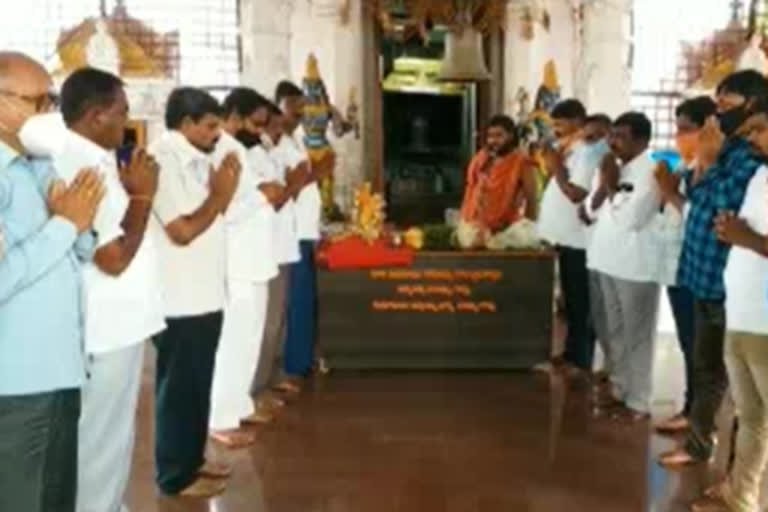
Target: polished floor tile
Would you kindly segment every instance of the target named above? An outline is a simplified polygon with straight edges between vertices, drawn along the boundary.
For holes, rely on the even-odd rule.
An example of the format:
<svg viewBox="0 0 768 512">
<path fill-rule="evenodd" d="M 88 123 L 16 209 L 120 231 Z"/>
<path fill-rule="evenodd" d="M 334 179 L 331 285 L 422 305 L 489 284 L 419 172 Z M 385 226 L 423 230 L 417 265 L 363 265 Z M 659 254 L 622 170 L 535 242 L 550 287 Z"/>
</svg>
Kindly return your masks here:
<svg viewBox="0 0 768 512">
<path fill-rule="evenodd" d="M 286 409 L 274 424 L 260 431 L 256 447 L 240 452 L 212 451 L 212 456 L 233 462 L 235 473 L 225 494 L 211 502 L 158 498 L 153 484 L 151 392 L 152 366 L 147 364 L 139 414 L 139 430 L 129 502 L 134 512 L 508 512 L 588 511 L 593 512 L 678 512 L 686 510 L 689 502 L 717 472 L 713 470 L 692 470 L 678 475 L 657 467 L 653 457 L 672 443 L 650 434 L 648 426 L 622 426 L 593 418 L 586 387 L 543 375 L 524 374 L 414 373 L 334 374 L 311 381 L 309 389 Z"/>
</svg>

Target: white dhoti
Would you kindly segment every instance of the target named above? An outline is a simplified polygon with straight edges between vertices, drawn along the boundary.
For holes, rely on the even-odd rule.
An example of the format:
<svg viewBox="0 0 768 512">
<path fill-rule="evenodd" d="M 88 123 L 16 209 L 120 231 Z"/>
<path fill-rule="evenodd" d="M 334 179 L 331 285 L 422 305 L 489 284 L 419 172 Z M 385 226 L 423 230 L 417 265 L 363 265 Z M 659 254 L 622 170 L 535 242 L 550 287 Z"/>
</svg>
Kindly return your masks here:
<svg viewBox="0 0 768 512">
<path fill-rule="evenodd" d="M 224 311 L 224 322 L 216 358 L 211 399 L 210 429 L 215 430 L 225 430 L 239 428 L 241 420 L 255 412 L 249 391 L 258 360 L 262 335 L 264 328 L 268 295 L 267 283 L 256 283 L 248 281 L 231 281 L 229 288 L 229 299 Z"/>
<path fill-rule="evenodd" d="M 77 512 L 117 512 L 125 509 L 122 503 L 130 475 L 135 435 L 135 421 L 143 361 L 144 342 L 121 349 L 92 356 L 89 379 L 82 391 L 82 403 L 79 424 L 78 463 L 78 487 Z"/>
</svg>

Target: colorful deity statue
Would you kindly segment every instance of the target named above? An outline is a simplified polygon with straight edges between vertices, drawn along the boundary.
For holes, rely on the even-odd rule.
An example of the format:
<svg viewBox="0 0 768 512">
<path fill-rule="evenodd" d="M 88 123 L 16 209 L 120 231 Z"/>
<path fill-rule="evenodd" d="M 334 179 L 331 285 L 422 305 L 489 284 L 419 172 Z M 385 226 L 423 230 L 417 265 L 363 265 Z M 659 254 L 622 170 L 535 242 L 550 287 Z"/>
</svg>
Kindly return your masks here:
<svg viewBox="0 0 768 512">
<path fill-rule="evenodd" d="M 535 100 L 534 109 L 521 124 L 521 138 L 528 150 L 532 159 L 536 164 L 539 193 L 540 198 L 543 192 L 550 175 L 550 171 L 545 164 L 543 148 L 554 141 L 553 125 L 550 112 L 554 106 L 560 99 L 561 90 L 554 60 L 549 60 L 544 65 L 542 82 L 537 91 Z"/>
<path fill-rule="evenodd" d="M 303 80 L 303 86 L 305 98 L 305 106 L 303 120 L 303 126 L 305 135 L 304 140 L 310 160 L 314 164 L 322 161 L 334 152 L 330 144 L 327 135 L 328 128 L 333 119 L 333 108 L 328 98 L 324 83 L 320 76 L 316 57 L 311 53 L 307 59 L 306 74 Z M 320 186 L 324 218 L 328 220 L 336 209 L 333 194 L 334 182 L 332 174 L 321 181 Z"/>
</svg>

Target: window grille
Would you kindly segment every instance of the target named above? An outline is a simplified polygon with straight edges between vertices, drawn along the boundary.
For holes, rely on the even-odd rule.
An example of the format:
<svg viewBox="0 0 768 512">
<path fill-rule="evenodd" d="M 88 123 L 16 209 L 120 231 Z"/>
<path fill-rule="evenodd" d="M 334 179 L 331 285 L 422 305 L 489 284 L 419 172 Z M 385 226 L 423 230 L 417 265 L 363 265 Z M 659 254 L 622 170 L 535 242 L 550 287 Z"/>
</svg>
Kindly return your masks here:
<svg viewBox="0 0 768 512">
<path fill-rule="evenodd" d="M 140 21 L 145 27 L 130 23 L 127 33 L 133 35 L 141 46 L 166 45 L 177 47 L 178 55 L 168 55 L 170 75 L 184 84 L 197 86 L 226 85 L 238 85 L 240 73 L 240 48 L 238 0 L 24 0 L 20 2 L 8 2 L 3 8 L 3 14 L 0 18 L 0 48 L 21 51 L 45 63 L 53 62 L 60 36 L 74 28 L 88 17 L 97 17 L 103 12 L 110 16 L 122 7 L 131 19 Z"/>
<path fill-rule="evenodd" d="M 701 77 L 701 62 L 687 57 L 687 53 L 719 51 L 714 46 L 715 34 L 726 32 L 730 21 L 735 15 L 740 39 L 747 20 L 748 2 L 740 0 L 674 0 L 638 0 L 634 6 L 634 56 L 632 82 L 632 107 L 646 113 L 654 124 L 654 137 L 652 143 L 653 149 L 671 149 L 674 145 L 674 110 L 692 84 Z"/>
</svg>

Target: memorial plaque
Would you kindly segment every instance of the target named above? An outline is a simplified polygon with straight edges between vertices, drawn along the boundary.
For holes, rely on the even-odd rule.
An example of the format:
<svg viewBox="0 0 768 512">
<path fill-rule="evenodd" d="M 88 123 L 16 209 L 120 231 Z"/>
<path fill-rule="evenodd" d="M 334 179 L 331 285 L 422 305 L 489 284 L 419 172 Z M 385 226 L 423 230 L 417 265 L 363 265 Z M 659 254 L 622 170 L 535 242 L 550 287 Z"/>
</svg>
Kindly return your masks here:
<svg viewBox="0 0 768 512">
<path fill-rule="evenodd" d="M 551 346 L 554 266 L 552 254 L 547 252 L 418 253 L 413 267 L 344 271 L 320 270 L 318 278 L 319 296 L 319 338 L 322 353 L 332 367 L 342 368 L 463 369 L 481 368 L 494 369 L 526 369 L 549 356 Z"/>
</svg>

